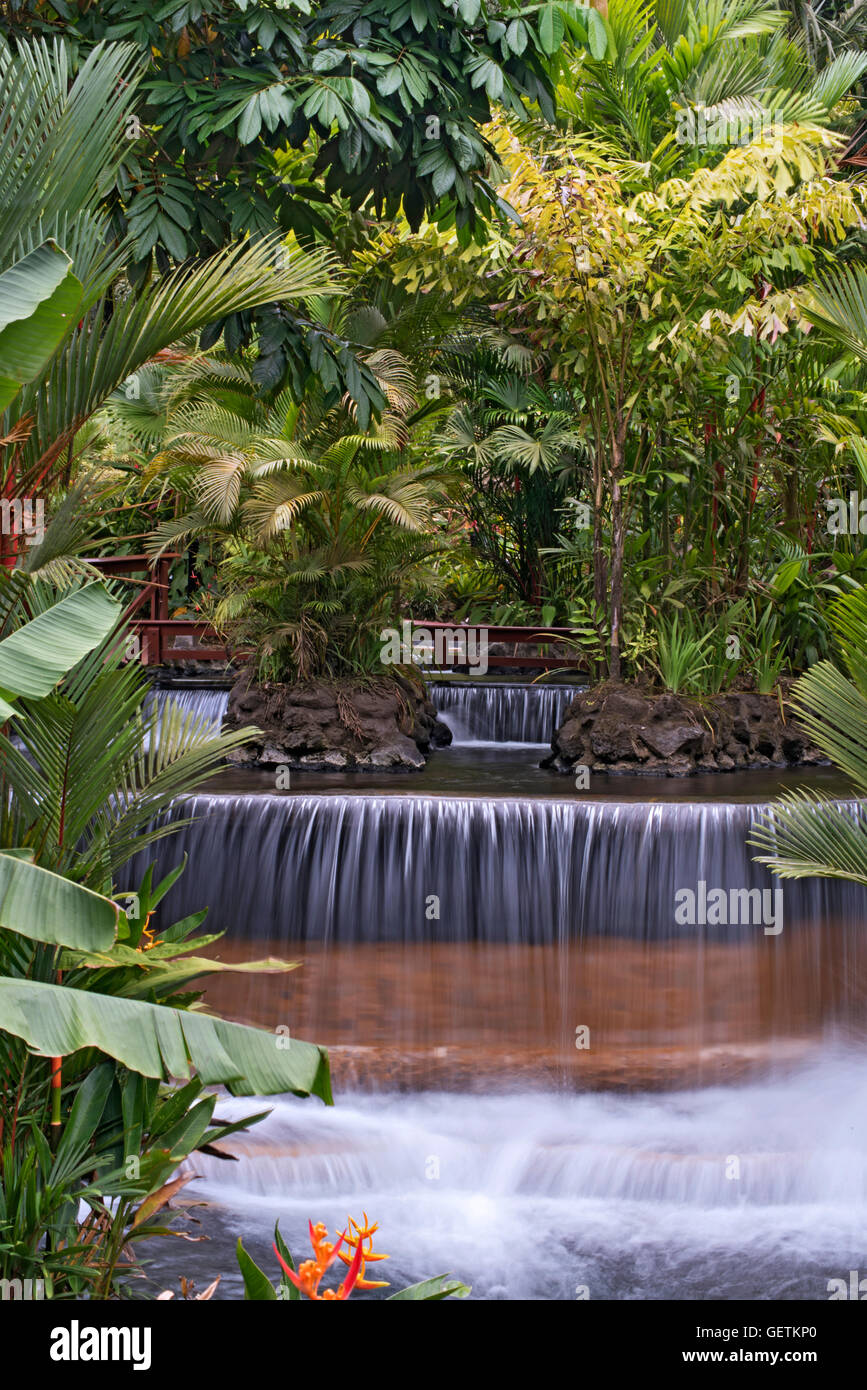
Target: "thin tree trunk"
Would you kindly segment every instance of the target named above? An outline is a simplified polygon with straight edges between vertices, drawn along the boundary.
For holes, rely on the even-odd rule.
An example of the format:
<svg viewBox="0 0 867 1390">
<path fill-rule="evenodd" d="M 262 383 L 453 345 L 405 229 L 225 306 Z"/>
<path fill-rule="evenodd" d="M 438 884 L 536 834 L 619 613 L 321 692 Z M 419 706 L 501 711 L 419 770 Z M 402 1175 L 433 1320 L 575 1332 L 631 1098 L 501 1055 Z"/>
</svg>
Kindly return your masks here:
<svg viewBox="0 0 867 1390">
<path fill-rule="evenodd" d="M 611 569 L 610 644 L 609 675 L 612 680 L 621 680 L 621 636 L 623 597 L 623 579 L 625 536 L 623 501 L 620 483 L 623 467 L 623 441 L 619 438 L 613 443 L 612 456 L 612 483 L 611 487 L 612 507 Z"/>
<path fill-rule="evenodd" d="M 600 449 L 595 449 L 593 456 L 594 509 L 593 528 L 594 601 L 599 614 L 604 614 L 607 604 L 607 568 L 604 537 L 603 519 L 604 499 L 604 479 Z"/>
</svg>

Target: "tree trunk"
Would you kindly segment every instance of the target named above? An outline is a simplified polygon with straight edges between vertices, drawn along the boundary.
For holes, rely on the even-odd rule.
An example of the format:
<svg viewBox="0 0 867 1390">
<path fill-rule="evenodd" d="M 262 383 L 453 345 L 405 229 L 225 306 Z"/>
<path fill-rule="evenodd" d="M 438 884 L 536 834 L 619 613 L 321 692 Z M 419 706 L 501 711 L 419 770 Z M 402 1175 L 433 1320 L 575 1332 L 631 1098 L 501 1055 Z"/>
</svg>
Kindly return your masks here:
<svg viewBox="0 0 867 1390">
<path fill-rule="evenodd" d="M 613 680 L 621 679 L 621 636 L 623 597 L 623 577 L 625 538 L 625 530 L 622 494 L 620 484 L 623 467 L 623 443 L 619 437 L 614 443 L 612 451 L 612 482 L 611 486 L 612 508 L 610 638 L 609 677 Z"/>
<path fill-rule="evenodd" d="M 603 519 L 604 499 L 604 475 L 601 448 L 595 447 L 592 458 L 594 497 L 593 524 L 593 588 L 594 608 L 593 621 L 599 633 L 600 647 L 604 641 L 605 614 L 607 607 L 608 581 Z M 598 679 L 603 659 L 598 661 L 594 658 L 592 665 L 592 678 L 594 682 Z"/>
<path fill-rule="evenodd" d="M 604 614 L 607 604 L 607 568 L 604 537 L 603 519 L 604 501 L 604 477 L 601 454 L 601 450 L 597 448 L 593 454 L 594 511 L 593 520 L 593 559 L 594 581 L 594 601 L 599 615 Z"/>
</svg>

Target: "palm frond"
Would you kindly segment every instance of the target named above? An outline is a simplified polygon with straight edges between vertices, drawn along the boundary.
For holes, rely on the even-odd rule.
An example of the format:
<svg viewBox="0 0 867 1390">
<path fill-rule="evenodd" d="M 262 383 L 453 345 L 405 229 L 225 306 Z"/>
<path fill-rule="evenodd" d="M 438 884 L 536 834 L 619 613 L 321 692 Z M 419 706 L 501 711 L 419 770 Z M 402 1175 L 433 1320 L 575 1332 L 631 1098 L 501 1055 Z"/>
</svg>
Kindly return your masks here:
<svg viewBox="0 0 867 1390">
<path fill-rule="evenodd" d="M 836 600 L 831 607 L 831 620 L 850 679 L 828 660 L 817 663 L 796 682 L 789 700 L 801 723 L 816 744 L 849 777 L 862 797 L 867 796 L 867 591 L 862 589 Z M 783 798 L 757 823 L 751 843 L 765 852 L 760 859 L 782 877 L 828 876 L 867 884 L 867 816 L 861 804 L 845 807 L 803 791 Z"/>
</svg>

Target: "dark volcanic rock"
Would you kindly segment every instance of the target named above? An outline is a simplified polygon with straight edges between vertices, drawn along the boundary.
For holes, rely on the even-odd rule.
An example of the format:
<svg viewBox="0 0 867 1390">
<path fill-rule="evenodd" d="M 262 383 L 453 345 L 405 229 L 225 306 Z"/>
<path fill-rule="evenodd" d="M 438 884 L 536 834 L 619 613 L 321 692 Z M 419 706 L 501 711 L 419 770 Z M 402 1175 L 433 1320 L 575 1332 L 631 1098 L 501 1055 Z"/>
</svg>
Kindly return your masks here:
<svg viewBox="0 0 867 1390">
<path fill-rule="evenodd" d="M 254 741 L 230 753 L 231 761 L 250 766 L 280 766 L 309 770 L 371 769 L 417 770 L 424 766 L 426 754 L 433 748 L 445 746 L 451 741 L 451 731 L 439 720 L 422 684 L 400 675 L 332 682 L 318 680 L 289 684 L 255 684 L 250 671 L 242 671 L 232 687 L 224 726 L 233 729 L 255 726 L 261 733 Z"/>
<path fill-rule="evenodd" d="M 744 691 L 729 692 L 701 700 L 669 693 L 656 695 L 631 687 L 609 683 L 576 695 L 552 741 L 552 754 L 541 764 L 567 774 L 581 764 L 596 772 L 685 776 L 712 771 L 821 764 L 825 759 L 783 704 L 782 714 L 778 695 L 766 696 Z"/>
</svg>

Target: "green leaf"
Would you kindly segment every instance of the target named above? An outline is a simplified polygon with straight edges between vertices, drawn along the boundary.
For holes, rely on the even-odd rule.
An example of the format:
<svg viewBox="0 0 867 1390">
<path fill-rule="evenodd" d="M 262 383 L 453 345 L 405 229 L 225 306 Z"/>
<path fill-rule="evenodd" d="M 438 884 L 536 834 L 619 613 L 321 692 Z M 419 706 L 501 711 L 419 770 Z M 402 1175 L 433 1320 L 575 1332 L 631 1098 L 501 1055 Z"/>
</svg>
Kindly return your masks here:
<svg viewBox="0 0 867 1390">
<path fill-rule="evenodd" d="M 0 274 L 0 411 L 6 409 L 23 384 L 34 381 L 41 373 L 62 340 L 74 327 L 83 291 L 80 281 L 72 274 L 70 258 L 50 239 Z"/>
<path fill-rule="evenodd" d="M 439 1301 L 450 1297 L 465 1298 L 470 1294 L 471 1288 L 449 1275 L 440 1275 L 407 1287 L 390 1296 L 387 1301 Z"/>
<path fill-rule="evenodd" d="M 404 78 L 400 63 L 395 63 L 390 67 L 386 69 L 377 80 L 377 89 L 382 96 L 392 95 L 402 84 Z"/>
<path fill-rule="evenodd" d="M 76 952 L 69 957 L 68 965 L 92 969 L 134 969 L 140 976 L 139 980 L 133 977 L 122 991 L 126 997 L 157 991 L 163 996 L 176 993 L 180 986 L 202 977 L 224 973 L 285 973 L 297 968 L 297 964 L 271 957 L 247 962 L 224 962 L 207 957 L 184 955 L 167 959 L 155 956 L 151 949 L 146 954 L 117 942 L 111 950 L 101 952 L 93 950 Z"/>
<path fill-rule="evenodd" d="M 280 1254 L 290 1269 L 295 1270 L 294 1262 L 290 1252 L 279 1230 L 279 1222 L 275 1225 L 274 1242 Z M 281 1292 L 286 1301 L 301 1301 L 301 1294 L 299 1289 L 286 1277 L 285 1272 L 281 1271 Z"/>
<path fill-rule="evenodd" d="M 15 855 L 0 852 L 0 926 L 32 940 L 86 950 L 108 950 L 114 942 L 119 911 L 114 903 L 90 890 Z"/>
<path fill-rule="evenodd" d="M 440 165 L 435 170 L 432 177 L 432 187 L 435 195 L 439 198 L 443 197 L 451 189 L 455 182 L 457 171 L 454 165 L 446 157 Z"/>
<path fill-rule="evenodd" d="M 602 17 L 596 9 L 590 7 L 587 17 L 587 21 L 589 44 L 592 57 L 598 61 L 604 59 L 607 50 L 608 40 L 605 25 Z"/>
<path fill-rule="evenodd" d="M 104 1112 L 115 1077 L 115 1067 L 110 1063 L 103 1063 L 91 1070 L 78 1088 L 73 1106 L 65 1125 L 57 1151 L 52 1177 L 55 1183 L 59 1183 L 65 1173 L 77 1164 L 93 1138 Z"/>
<path fill-rule="evenodd" d="M 522 19 L 513 19 L 508 26 L 505 35 L 506 43 L 510 50 L 519 56 L 524 53 L 528 40 L 527 27 Z"/>
<path fill-rule="evenodd" d="M 103 585 L 95 582 L 62 598 L 50 608 L 39 614 L 0 642 L 0 690 L 7 694 L 36 698 L 47 696 L 61 678 L 109 635 L 122 613 L 121 604 L 111 597 Z"/>
<path fill-rule="evenodd" d="M 233 1095 L 291 1093 L 304 1096 L 316 1094 L 328 1104 L 332 1102 L 327 1056 L 323 1048 L 198 1013 L 22 979 L 0 977 L 0 1028 L 24 1040 L 34 1050 L 44 1056 L 66 1055 L 92 1046 L 145 1076 L 188 1081 L 193 1067 L 205 1085 L 225 1084 Z"/>
<path fill-rule="evenodd" d="M 419 34 L 427 27 L 429 20 L 428 12 L 425 0 L 410 0 L 410 11 L 413 25 Z"/>
<path fill-rule="evenodd" d="M 565 26 L 562 14 L 557 6 L 553 4 L 547 4 L 542 12 L 539 24 L 539 33 L 542 49 L 548 56 L 552 56 L 559 48 L 565 32 Z"/>
<path fill-rule="evenodd" d="M 242 145 L 250 144 L 260 134 L 262 123 L 260 100 L 261 94 L 257 93 L 249 100 L 244 109 L 237 127 L 237 137 Z"/>
<path fill-rule="evenodd" d="M 468 25 L 474 25 L 479 17 L 481 6 L 481 0 L 459 0 L 458 10 L 461 17 Z"/>
<path fill-rule="evenodd" d="M 782 595 L 789 589 L 800 573 L 805 563 L 802 558 L 796 557 L 782 563 L 773 578 L 771 586 L 777 595 Z"/>
<path fill-rule="evenodd" d="M 72 265 L 71 258 L 52 240 L 48 240 L 0 274 L 0 330 L 5 330 L 11 323 L 29 320 L 40 305 L 50 298 L 67 277 Z"/>
<path fill-rule="evenodd" d="M 242 1240 L 239 1236 L 237 1243 L 236 1252 L 239 1267 L 243 1278 L 245 1293 L 245 1300 L 260 1301 L 277 1301 L 277 1294 L 273 1285 L 266 1275 L 256 1264 L 243 1247 Z"/>
<path fill-rule="evenodd" d="M 188 244 L 183 231 L 169 216 L 161 213 L 156 221 L 160 237 L 166 248 L 177 261 L 184 261 L 188 255 Z"/>
</svg>

